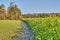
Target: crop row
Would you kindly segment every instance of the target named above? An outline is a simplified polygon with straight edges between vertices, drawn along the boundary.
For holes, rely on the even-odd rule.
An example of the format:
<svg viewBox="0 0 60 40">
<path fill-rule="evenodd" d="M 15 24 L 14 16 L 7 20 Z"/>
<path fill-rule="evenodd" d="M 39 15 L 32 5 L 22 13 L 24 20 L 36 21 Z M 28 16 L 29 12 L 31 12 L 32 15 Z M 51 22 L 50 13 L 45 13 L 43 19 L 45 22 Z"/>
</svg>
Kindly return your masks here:
<svg viewBox="0 0 60 40">
<path fill-rule="evenodd" d="M 28 24 L 33 32 L 35 37 L 34 36 L 34 40 L 60 40 L 60 18 L 54 17 L 50 17 L 48 18 L 29 18 L 25 20 Z"/>
</svg>

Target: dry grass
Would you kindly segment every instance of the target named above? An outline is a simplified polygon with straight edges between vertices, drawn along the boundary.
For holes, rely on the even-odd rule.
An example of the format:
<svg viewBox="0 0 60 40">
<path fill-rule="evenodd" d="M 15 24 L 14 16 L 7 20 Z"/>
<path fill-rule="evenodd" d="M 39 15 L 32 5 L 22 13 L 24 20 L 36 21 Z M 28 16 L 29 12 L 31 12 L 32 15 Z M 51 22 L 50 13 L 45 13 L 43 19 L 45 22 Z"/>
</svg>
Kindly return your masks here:
<svg viewBox="0 0 60 40">
<path fill-rule="evenodd" d="M 15 35 L 17 31 L 17 28 L 21 28 L 22 26 L 20 21 L 18 20 L 0 20 L 0 40 L 12 40 L 11 37 Z"/>
</svg>

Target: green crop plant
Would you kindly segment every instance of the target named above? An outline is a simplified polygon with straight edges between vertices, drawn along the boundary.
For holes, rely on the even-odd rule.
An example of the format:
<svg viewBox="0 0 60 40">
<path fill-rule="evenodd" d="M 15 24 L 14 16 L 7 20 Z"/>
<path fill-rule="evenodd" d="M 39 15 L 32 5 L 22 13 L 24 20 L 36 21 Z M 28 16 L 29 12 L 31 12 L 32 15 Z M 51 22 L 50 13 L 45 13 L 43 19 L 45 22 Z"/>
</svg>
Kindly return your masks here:
<svg viewBox="0 0 60 40">
<path fill-rule="evenodd" d="M 27 18 L 25 21 L 27 22 L 34 34 L 34 40 L 60 40 L 60 18 L 58 17 L 48 17 L 46 18 Z"/>
</svg>

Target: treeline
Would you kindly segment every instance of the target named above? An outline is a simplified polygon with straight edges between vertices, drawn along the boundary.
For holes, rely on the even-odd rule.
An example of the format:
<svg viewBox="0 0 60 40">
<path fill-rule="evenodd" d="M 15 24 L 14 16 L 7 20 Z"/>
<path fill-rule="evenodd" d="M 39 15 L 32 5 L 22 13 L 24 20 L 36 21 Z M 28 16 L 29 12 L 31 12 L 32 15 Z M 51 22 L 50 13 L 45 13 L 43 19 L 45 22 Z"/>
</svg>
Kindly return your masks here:
<svg viewBox="0 0 60 40">
<path fill-rule="evenodd" d="M 8 7 L 6 11 L 4 4 L 1 4 L 0 7 L 0 20 L 17 20 L 21 19 L 21 11 L 17 6 L 15 3 L 11 2 Z"/>
<path fill-rule="evenodd" d="M 22 18 L 30 18 L 43 17 L 52 17 L 56 16 L 60 17 L 60 13 L 38 13 L 26 14 L 21 14 L 21 10 L 19 9 L 15 3 L 11 2 L 8 7 L 6 11 L 4 4 L 1 4 L 0 7 L 0 20 L 22 20 Z"/>
<path fill-rule="evenodd" d="M 42 17 L 42 18 L 45 17 L 60 17 L 60 13 L 33 13 L 31 14 L 23 14 L 23 18 L 31 18 Z"/>
</svg>

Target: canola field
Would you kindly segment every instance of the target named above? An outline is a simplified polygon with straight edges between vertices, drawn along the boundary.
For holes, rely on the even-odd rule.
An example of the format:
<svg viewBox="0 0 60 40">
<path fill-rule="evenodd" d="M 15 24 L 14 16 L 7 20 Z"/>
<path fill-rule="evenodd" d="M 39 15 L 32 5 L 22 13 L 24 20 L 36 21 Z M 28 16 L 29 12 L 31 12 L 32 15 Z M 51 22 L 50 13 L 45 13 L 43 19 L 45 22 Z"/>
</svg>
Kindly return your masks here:
<svg viewBox="0 0 60 40">
<path fill-rule="evenodd" d="M 34 40 L 60 40 L 60 18 L 58 17 L 47 17 L 45 18 L 28 18 L 25 20 L 30 27 L 34 34 Z"/>
<path fill-rule="evenodd" d="M 22 28 L 22 26 L 20 20 L 0 20 L 0 40 L 12 40 L 11 37 L 16 35 L 16 33 L 18 29 L 18 28 Z"/>
</svg>

